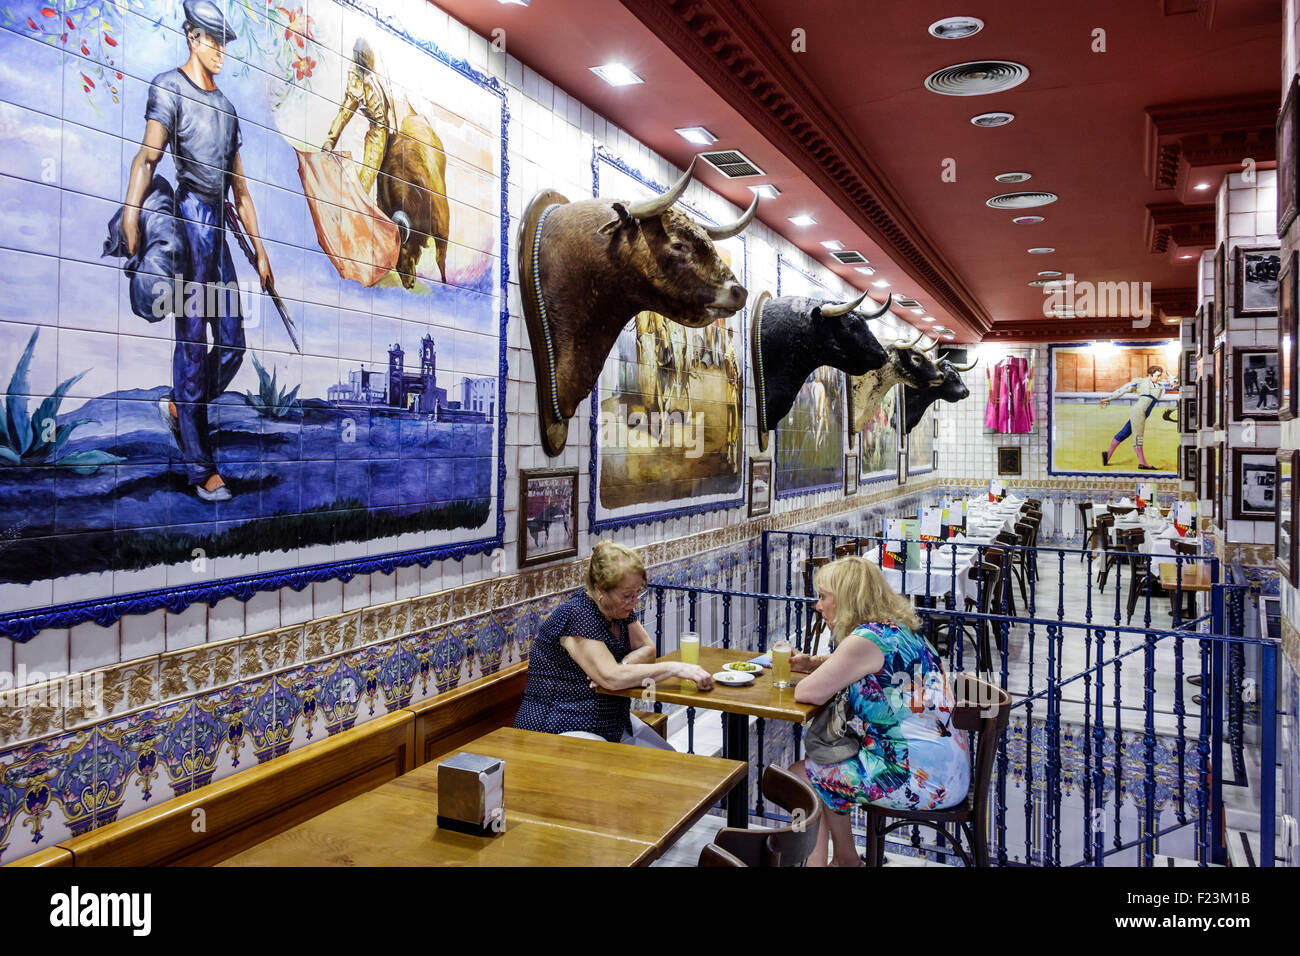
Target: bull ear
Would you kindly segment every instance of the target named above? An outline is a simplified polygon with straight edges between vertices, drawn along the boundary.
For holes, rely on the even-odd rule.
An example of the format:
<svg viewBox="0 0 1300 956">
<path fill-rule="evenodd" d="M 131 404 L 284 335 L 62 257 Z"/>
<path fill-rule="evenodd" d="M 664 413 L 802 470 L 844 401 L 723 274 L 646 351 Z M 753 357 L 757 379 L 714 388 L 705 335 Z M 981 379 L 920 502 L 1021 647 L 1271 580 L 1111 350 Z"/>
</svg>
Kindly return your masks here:
<svg viewBox="0 0 1300 956">
<path fill-rule="evenodd" d="M 612 205 L 619 217 L 605 224 L 598 230 L 601 235 L 610 235 L 617 231 L 621 226 L 634 222 L 626 206 L 620 202 L 612 202 Z"/>
</svg>

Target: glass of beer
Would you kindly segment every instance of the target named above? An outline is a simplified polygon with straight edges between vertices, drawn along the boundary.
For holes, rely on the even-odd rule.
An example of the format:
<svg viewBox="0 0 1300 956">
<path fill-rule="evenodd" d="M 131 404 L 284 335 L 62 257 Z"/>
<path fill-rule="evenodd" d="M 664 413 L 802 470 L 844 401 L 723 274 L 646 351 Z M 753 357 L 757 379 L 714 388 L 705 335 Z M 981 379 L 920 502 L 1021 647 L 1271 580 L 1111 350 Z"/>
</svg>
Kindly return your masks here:
<svg viewBox="0 0 1300 956">
<path fill-rule="evenodd" d="M 790 660 L 792 647 L 789 642 L 781 640 L 772 644 L 771 651 L 773 674 L 773 686 L 780 688 L 790 687 L 791 679 Z"/>
<path fill-rule="evenodd" d="M 694 632 L 684 632 L 681 636 L 679 644 L 680 658 L 683 663 L 688 664 L 699 665 L 699 635 Z M 695 689 L 696 685 L 693 681 L 683 681 L 683 686 L 690 689 Z"/>
</svg>

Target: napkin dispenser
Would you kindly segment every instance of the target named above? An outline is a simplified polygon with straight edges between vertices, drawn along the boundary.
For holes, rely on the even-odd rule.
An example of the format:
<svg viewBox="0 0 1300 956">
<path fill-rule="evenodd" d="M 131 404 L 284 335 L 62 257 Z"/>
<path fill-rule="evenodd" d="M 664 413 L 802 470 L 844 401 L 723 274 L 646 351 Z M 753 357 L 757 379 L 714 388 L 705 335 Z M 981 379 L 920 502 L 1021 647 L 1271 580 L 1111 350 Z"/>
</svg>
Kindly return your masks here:
<svg viewBox="0 0 1300 956">
<path fill-rule="evenodd" d="M 438 793 L 437 827 L 480 836 L 492 836 L 504 831 L 504 808 L 503 801 L 504 761 L 498 758 L 464 752 L 438 764 L 437 769 Z"/>
</svg>

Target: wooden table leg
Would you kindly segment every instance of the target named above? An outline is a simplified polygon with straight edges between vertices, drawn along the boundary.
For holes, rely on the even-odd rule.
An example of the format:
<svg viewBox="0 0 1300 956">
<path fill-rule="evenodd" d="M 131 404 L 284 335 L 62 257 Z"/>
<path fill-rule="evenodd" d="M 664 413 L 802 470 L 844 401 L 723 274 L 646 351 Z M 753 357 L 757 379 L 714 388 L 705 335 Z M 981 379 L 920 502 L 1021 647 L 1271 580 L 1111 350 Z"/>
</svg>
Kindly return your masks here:
<svg viewBox="0 0 1300 956">
<path fill-rule="evenodd" d="M 748 765 L 749 757 L 748 715 L 728 712 L 724 734 L 724 757 L 741 761 Z M 748 828 L 749 817 L 747 781 L 734 787 L 727 796 L 727 819 L 729 827 Z"/>
</svg>

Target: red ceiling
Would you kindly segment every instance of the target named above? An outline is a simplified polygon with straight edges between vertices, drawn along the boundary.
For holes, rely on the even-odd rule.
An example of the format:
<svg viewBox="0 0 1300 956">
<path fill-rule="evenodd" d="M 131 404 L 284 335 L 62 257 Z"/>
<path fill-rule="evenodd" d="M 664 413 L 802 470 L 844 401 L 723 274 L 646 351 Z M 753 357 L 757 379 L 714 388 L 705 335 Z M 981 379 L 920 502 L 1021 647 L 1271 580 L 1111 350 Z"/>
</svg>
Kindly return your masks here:
<svg viewBox="0 0 1300 956">
<path fill-rule="evenodd" d="M 846 198 L 813 184 L 806 161 L 793 163 L 617 0 L 533 0 L 528 8 L 482 0 L 439 0 L 438 5 L 482 36 L 504 27 L 508 52 L 648 146 L 683 167 L 697 150 L 674 133 L 675 126 L 704 125 L 720 137 L 714 148 L 739 148 L 764 169 L 783 195 L 760 205 L 759 219 L 862 289 L 877 277 L 891 281 L 891 290 L 915 295 L 939 323 L 958 329 L 958 341 L 977 338 L 988 319 L 1000 326 L 1042 319 L 1043 294 L 1025 284 L 1040 270 L 1055 269 L 1095 282 L 1149 282 L 1154 289 L 1194 288 L 1196 261 L 1149 252 L 1144 236 L 1145 206 L 1184 198 L 1153 187 L 1144 154 L 1146 107 L 1277 90 L 1281 88 L 1281 0 L 1202 0 L 1202 13 L 1165 14 L 1195 4 L 1172 0 L 1094 0 L 1087 4 L 973 0 L 969 3 L 841 0 L 710 0 L 709 11 L 756 26 L 782 58 L 777 68 L 806 81 L 807 91 L 841 126 L 836 132 L 883 181 L 893 208 L 936 256 L 969 306 L 945 310 L 895 251 L 872 242 Z M 1006 93 L 971 97 L 940 96 L 923 89 L 924 77 L 943 66 L 979 59 L 1013 60 L 1030 68 L 1029 80 Z M 1034 189 L 1056 192 L 1059 202 L 1022 213 L 989 209 L 983 201 L 999 192 Z M 951 15 L 979 16 L 986 28 L 968 40 L 938 40 L 925 31 L 930 22 Z M 819 241 L 836 238 L 867 256 L 879 273 L 870 279 L 830 260 Z M 611 89 L 587 69 L 612 60 L 624 62 L 646 80 L 642 85 Z M 740 206 L 748 202 L 750 180 L 728 181 L 709 168 L 699 178 Z M 992 110 L 1014 112 L 1016 121 L 1002 128 L 975 128 L 969 117 Z M 1005 171 L 1029 171 L 1034 177 L 1022 186 L 1002 186 L 992 176 Z M 786 218 L 808 210 L 819 220 L 816 227 L 794 228 Z M 1010 223 L 1017 214 L 1044 215 L 1046 222 L 1025 227 Z M 806 31 L 806 53 L 790 51 L 794 29 Z M 942 180 L 943 161 L 956 161 L 956 182 Z M 1105 30 L 1105 52 L 1093 52 L 1095 29 Z M 1029 246 L 1054 246 L 1055 255 L 1028 255 Z M 684 0 L 655 0 L 681 13 Z"/>
</svg>

